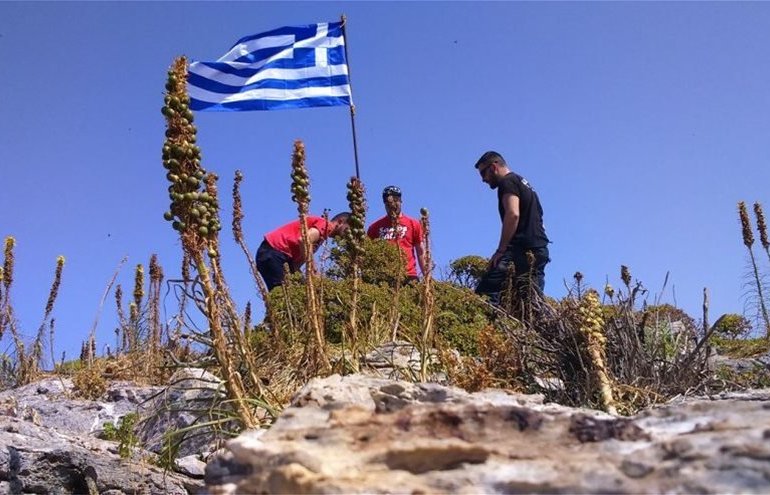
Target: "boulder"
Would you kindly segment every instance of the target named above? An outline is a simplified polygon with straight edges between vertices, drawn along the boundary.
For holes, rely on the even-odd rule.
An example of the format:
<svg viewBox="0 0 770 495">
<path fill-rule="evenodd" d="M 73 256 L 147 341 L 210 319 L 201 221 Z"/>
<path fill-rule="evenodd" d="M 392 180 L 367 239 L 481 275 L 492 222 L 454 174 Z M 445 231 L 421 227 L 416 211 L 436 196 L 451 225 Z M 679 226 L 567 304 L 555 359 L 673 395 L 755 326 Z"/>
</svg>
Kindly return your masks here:
<svg viewBox="0 0 770 495">
<path fill-rule="evenodd" d="M 0 493 L 37 493 L 44 494 L 61 493 L 94 494 L 107 493 L 115 495 L 145 493 L 150 494 L 180 494 L 197 493 L 202 485 L 200 481 L 163 470 L 142 459 L 140 453 L 136 460 L 126 460 L 117 455 L 117 444 L 85 436 L 71 436 L 49 427 L 38 425 L 20 418 L 5 416 L 0 416 Z"/>
<path fill-rule="evenodd" d="M 770 489 L 770 390 L 673 401 L 625 419 L 597 411 L 544 403 L 542 396 L 522 395 L 493 390 L 470 394 L 459 389 L 432 384 L 417 384 L 356 375 L 312 380 L 298 394 L 270 430 L 248 431 L 232 441 L 206 466 L 206 489 L 210 494 L 259 493 L 606 493 L 767 493 Z"/>
</svg>

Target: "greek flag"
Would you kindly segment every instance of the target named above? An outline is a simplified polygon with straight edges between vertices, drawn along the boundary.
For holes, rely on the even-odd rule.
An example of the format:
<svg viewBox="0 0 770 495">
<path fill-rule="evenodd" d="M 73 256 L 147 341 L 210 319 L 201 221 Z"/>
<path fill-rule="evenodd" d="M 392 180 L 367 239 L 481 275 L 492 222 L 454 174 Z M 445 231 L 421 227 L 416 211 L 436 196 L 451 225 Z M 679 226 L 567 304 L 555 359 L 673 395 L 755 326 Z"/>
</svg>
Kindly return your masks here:
<svg viewBox="0 0 770 495">
<path fill-rule="evenodd" d="M 188 69 L 188 88 L 190 99 L 190 108 L 195 111 L 242 111 L 344 105 L 351 105 L 351 91 L 346 60 L 342 22 L 282 27 L 271 31 L 242 38 L 224 55 L 215 62 L 191 62 Z"/>
</svg>

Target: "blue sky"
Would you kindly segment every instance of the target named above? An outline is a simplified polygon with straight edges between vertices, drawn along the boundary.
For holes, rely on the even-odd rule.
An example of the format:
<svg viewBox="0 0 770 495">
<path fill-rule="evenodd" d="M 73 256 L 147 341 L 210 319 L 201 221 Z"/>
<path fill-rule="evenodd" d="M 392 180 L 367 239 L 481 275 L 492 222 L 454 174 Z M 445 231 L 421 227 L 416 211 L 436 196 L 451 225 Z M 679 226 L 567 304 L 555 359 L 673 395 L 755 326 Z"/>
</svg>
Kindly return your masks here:
<svg viewBox="0 0 770 495">
<path fill-rule="evenodd" d="M 482 183 L 472 165 L 485 150 L 497 150 L 537 189 L 543 203 L 552 259 L 546 270 L 546 293 L 559 298 L 578 269 L 592 285 L 601 287 L 607 277 L 617 287 L 620 264 L 626 264 L 651 293 L 699 318 L 703 287 L 710 288 L 712 321 L 723 312 L 743 312 L 746 259 L 736 212 L 737 200 L 768 202 L 770 146 L 770 4 L 756 3 L 318 2 L 90 2 L 86 3 L 0 2 L 0 165 L 4 184 L 0 196 L 0 235 L 16 237 L 16 279 L 12 297 L 23 332 L 33 334 L 39 325 L 58 254 L 67 259 L 55 313 L 57 357 L 63 349 L 73 358 L 94 323 L 102 294 L 121 257 L 129 256 L 117 279 L 129 293 L 134 266 L 157 252 L 168 279 L 178 277 L 181 252 L 177 237 L 162 217 L 168 202 L 160 153 L 165 123 L 160 113 L 167 67 L 178 54 L 201 60 L 217 59 L 240 37 L 288 25 L 348 19 L 348 45 L 362 177 L 368 191 L 370 222 L 383 214 L 379 191 L 391 183 L 404 189 L 404 211 L 417 217 L 420 206 L 431 210 L 434 256 L 440 268 L 464 254 L 490 255 L 496 247 L 499 231 L 495 193 Z M 230 190 L 235 169 L 244 172 L 245 233 L 254 252 L 265 232 L 297 215 L 289 193 L 289 163 L 294 138 L 306 142 L 313 211 L 346 209 L 345 184 L 355 170 L 348 108 L 337 107 L 267 112 L 199 113 L 196 120 L 204 167 L 220 174 L 224 225 L 230 224 Z M 240 304 L 257 299 L 245 260 L 225 229 L 222 252 L 226 274 Z M 100 346 L 114 343 L 114 300 L 109 296 L 96 328 Z M 666 290 L 660 294 L 666 272 L 671 272 Z M 170 313 L 175 303 L 170 296 L 164 301 Z"/>
</svg>

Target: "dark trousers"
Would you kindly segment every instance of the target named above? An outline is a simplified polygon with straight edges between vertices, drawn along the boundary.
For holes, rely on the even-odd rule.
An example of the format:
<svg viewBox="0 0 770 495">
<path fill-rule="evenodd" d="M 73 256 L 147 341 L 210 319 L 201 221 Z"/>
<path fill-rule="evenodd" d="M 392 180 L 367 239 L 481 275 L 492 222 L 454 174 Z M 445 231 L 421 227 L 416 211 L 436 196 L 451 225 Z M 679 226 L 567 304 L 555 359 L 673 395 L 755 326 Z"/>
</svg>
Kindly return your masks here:
<svg viewBox="0 0 770 495">
<path fill-rule="evenodd" d="M 268 291 L 277 286 L 282 285 L 284 278 L 284 264 L 288 264 L 292 272 L 295 271 L 289 256 L 275 249 L 264 239 L 257 251 L 256 258 L 257 269 L 264 280 Z"/>
<path fill-rule="evenodd" d="M 508 246 L 495 267 L 487 271 L 481 278 L 476 288 L 475 292 L 480 295 L 488 295 L 492 304 L 499 305 L 501 292 L 505 288 L 510 266 L 513 265 L 515 269 L 514 288 L 520 295 L 528 294 L 531 279 L 532 286 L 542 294 L 545 286 L 544 271 L 545 265 L 550 261 L 548 247 L 532 248 L 526 248 L 514 246 Z M 531 268 L 526 256 L 527 251 L 531 251 L 535 257 L 534 263 Z"/>
</svg>

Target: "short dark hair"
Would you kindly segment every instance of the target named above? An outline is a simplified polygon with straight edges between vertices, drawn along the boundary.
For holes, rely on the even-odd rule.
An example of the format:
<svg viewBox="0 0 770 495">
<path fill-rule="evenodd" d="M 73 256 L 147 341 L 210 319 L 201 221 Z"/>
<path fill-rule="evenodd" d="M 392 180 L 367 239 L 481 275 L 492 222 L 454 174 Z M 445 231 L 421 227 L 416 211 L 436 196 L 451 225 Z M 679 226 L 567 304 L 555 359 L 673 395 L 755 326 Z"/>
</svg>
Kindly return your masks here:
<svg viewBox="0 0 770 495">
<path fill-rule="evenodd" d="M 349 212 L 343 212 L 336 214 L 332 219 L 332 221 L 343 221 L 347 222 L 352 213 Z"/>
<path fill-rule="evenodd" d="M 478 169 L 483 165 L 496 161 L 502 165 L 508 165 L 502 155 L 495 151 L 487 151 L 479 158 L 475 165 L 475 168 Z"/>
</svg>

